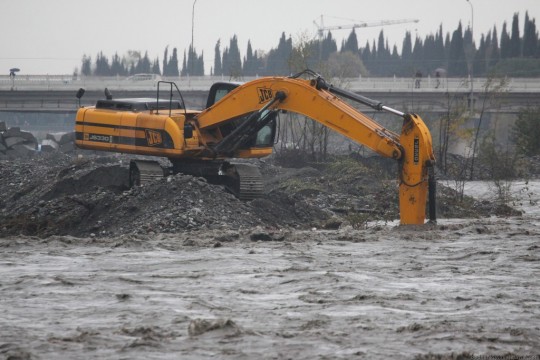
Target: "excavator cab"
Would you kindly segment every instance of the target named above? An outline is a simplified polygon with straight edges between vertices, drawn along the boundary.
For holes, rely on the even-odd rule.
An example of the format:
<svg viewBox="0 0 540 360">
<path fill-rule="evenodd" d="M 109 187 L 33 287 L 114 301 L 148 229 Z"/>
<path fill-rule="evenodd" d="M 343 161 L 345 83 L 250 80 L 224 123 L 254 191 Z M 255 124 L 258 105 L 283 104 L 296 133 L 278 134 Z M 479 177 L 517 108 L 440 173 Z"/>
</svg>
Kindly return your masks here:
<svg viewBox="0 0 540 360">
<path fill-rule="evenodd" d="M 260 118 L 268 117 L 263 126 L 252 134 L 238 147 L 234 150 L 246 150 L 250 148 L 267 148 L 273 146 L 276 134 L 277 126 L 277 112 L 270 113 L 266 112 L 261 114 Z M 210 88 L 205 109 L 209 108 L 243 83 L 237 82 L 216 82 Z M 218 127 L 221 135 L 225 138 L 247 121 L 252 113 L 251 113 L 244 116 L 227 121 Z"/>
</svg>

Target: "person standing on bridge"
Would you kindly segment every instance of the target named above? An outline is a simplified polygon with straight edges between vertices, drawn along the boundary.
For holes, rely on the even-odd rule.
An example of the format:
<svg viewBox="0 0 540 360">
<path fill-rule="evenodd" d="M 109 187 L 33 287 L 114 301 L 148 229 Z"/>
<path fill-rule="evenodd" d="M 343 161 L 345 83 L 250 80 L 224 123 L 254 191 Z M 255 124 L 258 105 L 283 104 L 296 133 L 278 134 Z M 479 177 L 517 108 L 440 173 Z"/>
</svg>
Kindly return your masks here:
<svg viewBox="0 0 540 360">
<path fill-rule="evenodd" d="M 439 70 L 436 70 L 435 74 L 436 80 L 436 84 L 435 88 L 438 89 L 440 87 L 441 83 L 441 78 L 440 80 L 441 75 Z"/>
<path fill-rule="evenodd" d="M 417 71 L 415 75 L 415 88 L 418 88 L 418 90 L 421 86 L 422 73 L 421 71 Z"/>
</svg>

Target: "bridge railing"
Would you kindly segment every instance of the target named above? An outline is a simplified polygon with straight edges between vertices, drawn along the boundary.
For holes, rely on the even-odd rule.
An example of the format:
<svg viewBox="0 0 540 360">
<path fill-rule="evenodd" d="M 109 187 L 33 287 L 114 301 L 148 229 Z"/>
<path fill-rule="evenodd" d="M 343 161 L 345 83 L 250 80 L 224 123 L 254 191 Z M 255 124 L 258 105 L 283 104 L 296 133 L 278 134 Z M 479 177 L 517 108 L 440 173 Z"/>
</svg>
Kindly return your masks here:
<svg viewBox="0 0 540 360">
<path fill-rule="evenodd" d="M 0 75 L 0 91 L 18 90 L 35 91 L 47 91 L 51 90 L 60 91 L 75 91 L 81 87 L 87 90 L 102 90 L 106 87 L 112 90 L 143 91 L 155 88 L 159 78 L 152 80 L 135 80 L 130 77 L 74 77 L 70 75 L 18 75 L 12 78 L 7 75 Z M 416 78 L 392 77 L 387 78 L 369 77 L 360 77 L 358 78 L 335 79 L 331 80 L 335 85 L 355 91 L 386 92 L 401 92 L 405 91 L 418 92 L 465 92 L 470 91 L 471 87 L 476 91 L 480 92 L 485 86 L 487 78 L 476 78 L 472 81 L 468 78 L 436 78 L 432 77 Z M 237 79 L 231 79 L 227 77 L 215 76 L 202 76 L 200 77 L 188 77 L 162 78 L 166 80 L 176 82 L 181 90 L 198 91 L 207 91 L 215 81 L 238 81 L 243 82 L 255 79 L 257 77 L 245 77 Z M 540 92 L 540 78 L 507 78 L 506 90 L 513 92 Z"/>
</svg>

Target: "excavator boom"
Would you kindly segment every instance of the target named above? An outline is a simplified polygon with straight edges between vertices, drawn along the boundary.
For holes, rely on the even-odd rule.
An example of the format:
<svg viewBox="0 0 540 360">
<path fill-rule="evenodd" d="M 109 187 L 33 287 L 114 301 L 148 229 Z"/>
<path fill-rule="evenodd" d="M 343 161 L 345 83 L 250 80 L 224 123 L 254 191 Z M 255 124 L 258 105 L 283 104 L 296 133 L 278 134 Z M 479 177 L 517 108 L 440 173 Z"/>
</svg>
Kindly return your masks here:
<svg viewBox="0 0 540 360">
<path fill-rule="evenodd" d="M 218 102 L 195 117 L 199 130 L 212 129 L 225 121 L 250 114 L 254 117 L 247 120 L 245 124 L 251 124 L 261 117 L 261 113 L 279 110 L 291 111 L 308 117 L 385 157 L 399 161 L 399 182 L 400 216 L 401 224 L 423 224 L 426 217 L 426 205 L 428 198 L 428 189 L 432 189 L 430 200 L 430 220 L 435 221 L 434 202 L 434 181 L 433 168 L 435 160 L 430 132 L 420 117 L 415 114 L 405 114 L 367 98 L 329 85 L 320 77 L 308 80 L 292 77 L 267 77 L 248 82 L 236 88 Z M 336 94 L 355 100 L 382 111 L 388 111 L 403 118 L 403 127 L 399 135 L 385 128 L 341 99 Z M 216 144 L 213 149 L 218 156 L 223 143 L 231 142 L 229 138 L 224 138 L 221 143 Z M 230 134 L 231 137 L 239 134 Z"/>
</svg>

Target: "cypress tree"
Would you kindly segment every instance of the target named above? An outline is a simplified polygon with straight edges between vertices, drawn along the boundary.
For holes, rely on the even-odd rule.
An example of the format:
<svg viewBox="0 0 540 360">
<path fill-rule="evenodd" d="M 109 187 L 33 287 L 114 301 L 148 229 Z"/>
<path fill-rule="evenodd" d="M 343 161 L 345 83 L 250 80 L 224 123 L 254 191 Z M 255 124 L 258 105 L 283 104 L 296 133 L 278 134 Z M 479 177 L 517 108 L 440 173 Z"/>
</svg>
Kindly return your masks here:
<svg viewBox="0 0 540 360">
<path fill-rule="evenodd" d="M 97 54 L 94 74 L 97 76 L 109 76 L 111 75 L 110 71 L 110 67 L 106 56 L 104 56 L 102 52 L 101 52 Z"/>
<path fill-rule="evenodd" d="M 255 71 L 254 68 L 254 61 L 253 52 L 250 40 L 248 40 L 246 55 L 244 59 L 243 68 L 243 72 L 245 76 L 253 76 Z"/>
<path fill-rule="evenodd" d="M 214 53 L 215 51 L 214 60 L 214 64 L 213 71 L 214 75 L 219 76 L 223 75 L 221 58 L 220 41 L 221 40 L 218 40 L 215 46 Z"/>
<path fill-rule="evenodd" d="M 148 52 L 145 52 L 145 54 L 143 58 L 139 60 L 137 69 L 138 73 L 151 73 L 151 66 L 150 61 L 148 57 Z"/>
<path fill-rule="evenodd" d="M 488 66 L 487 65 L 487 70 L 492 67 L 496 65 L 499 61 L 501 57 L 501 53 L 500 51 L 499 44 L 496 27 L 494 26 L 492 33 L 492 37 L 491 42 Z"/>
<path fill-rule="evenodd" d="M 337 45 L 335 41 L 332 36 L 331 32 L 328 32 L 327 36 L 324 39 L 322 45 L 322 59 L 323 61 L 327 61 L 329 59 L 330 55 L 336 52 L 337 52 Z M 291 52 L 292 54 L 292 44 L 291 42 L 290 51 L 288 46 L 286 46 L 286 51 L 289 55 L 289 57 Z M 284 33 L 283 36 L 284 38 Z"/>
<path fill-rule="evenodd" d="M 92 75 L 91 62 L 91 57 L 89 56 L 83 55 L 81 69 L 81 73 L 86 76 L 88 76 Z"/>
<path fill-rule="evenodd" d="M 186 51 L 184 50 L 182 65 L 182 68 L 180 72 L 180 75 L 183 77 L 188 75 L 188 68 L 186 56 Z"/>
<path fill-rule="evenodd" d="M 171 57 L 170 61 L 168 62 L 169 72 L 169 76 L 176 77 L 180 76 L 179 75 L 179 70 L 177 52 L 177 48 L 173 48 L 173 54 Z"/>
<path fill-rule="evenodd" d="M 119 76 L 123 76 L 127 73 L 126 72 L 120 58 L 116 52 L 112 59 L 110 73 L 112 76 L 121 75 Z"/>
<path fill-rule="evenodd" d="M 342 47 L 341 52 L 349 51 L 355 54 L 357 54 L 359 49 L 357 37 L 355 31 L 354 27 L 347 39 L 343 44 Z"/>
<path fill-rule="evenodd" d="M 161 75 L 160 64 L 159 59 L 157 56 L 152 65 L 152 73 L 157 75 Z"/>
<path fill-rule="evenodd" d="M 436 68 L 445 66 L 446 58 L 444 41 L 443 34 L 442 23 L 439 28 L 439 30 L 435 38 L 434 59 Z"/>
<path fill-rule="evenodd" d="M 222 71 L 223 75 L 231 75 L 228 72 L 230 68 L 229 57 L 229 51 L 228 47 L 225 47 L 222 57 Z"/>
<path fill-rule="evenodd" d="M 505 23 L 504 21 L 501 35 L 500 46 L 501 59 L 505 59 L 509 58 L 511 53 L 510 37 L 508 34 L 506 21 Z"/>
<path fill-rule="evenodd" d="M 366 41 L 366 44 L 362 52 L 361 53 L 361 57 L 364 64 L 369 71 L 371 71 L 372 63 L 372 54 L 369 43 L 370 42 Z"/>
<path fill-rule="evenodd" d="M 457 29 L 453 32 L 452 37 L 450 42 L 449 55 L 448 74 L 451 76 L 465 76 L 467 73 L 467 69 L 464 49 L 464 45 L 462 27 L 461 22 L 460 22 Z"/>
<path fill-rule="evenodd" d="M 241 58 L 238 46 L 238 40 L 235 34 L 230 40 L 229 51 L 228 55 L 229 60 L 228 67 L 223 69 L 225 73 L 227 73 L 232 76 L 237 77 L 241 75 L 242 71 L 242 65 Z"/>
<path fill-rule="evenodd" d="M 415 72 L 419 72 L 421 73 L 425 71 L 423 64 L 424 64 L 424 53 L 423 42 L 421 38 L 417 36 L 415 40 L 412 57 L 413 62 L 413 66 L 415 70 Z"/>
<path fill-rule="evenodd" d="M 538 45 L 538 35 L 536 29 L 535 21 L 533 18 L 532 22 L 529 18 L 528 12 L 526 12 L 525 19 L 524 31 L 523 40 L 523 48 L 522 53 L 524 57 L 530 58 L 535 57 Z"/>
<path fill-rule="evenodd" d="M 473 43 L 472 32 L 470 27 L 467 27 L 467 28 L 464 33 L 463 42 L 465 57 L 467 68 L 468 73 L 471 74 L 470 73 L 473 68 L 475 60 L 475 44 Z"/>
<path fill-rule="evenodd" d="M 477 76 L 485 74 L 486 69 L 488 61 L 487 48 L 486 42 L 491 41 L 490 34 L 488 34 L 488 41 L 482 33 L 479 47 L 475 53 L 473 66 L 474 72 Z"/>
<path fill-rule="evenodd" d="M 510 50 L 509 57 L 516 58 L 522 57 L 521 56 L 521 41 L 519 27 L 519 22 L 518 13 L 515 13 L 513 17 L 512 26 L 512 32 L 510 42 Z"/>
<path fill-rule="evenodd" d="M 402 70 L 399 75 L 408 76 L 413 71 L 412 66 L 412 41 L 411 32 L 407 31 L 403 40 L 402 47 L 402 53 L 401 57 L 402 61 Z"/>
<path fill-rule="evenodd" d="M 427 35 L 424 41 L 423 51 L 423 55 L 421 63 L 421 68 L 423 68 L 427 74 L 431 73 L 437 66 L 436 61 L 435 36 L 432 34 Z"/>
<path fill-rule="evenodd" d="M 291 57 L 293 49 L 292 46 L 292 40 L 289 36 L 288 40 L 283 32 L 280 39 L 277 49 L 271 49 L 268 55 L 266 71 L 268 75 L 286 75 L 290 72 L 288 62 Z M 323 57 L 325 52 L 325 48 L 328 48 L 327 38 L 323 41 L 322 46 L 322 51 Z M 337 50 L 337 45 L 335 51 Z"/>
<path fill-rule="evenodd" d="M 200 56 L 199 56 L 197 60 L 196 73 L 197 76 L 203 76 L 205 75 L 204 64 L 204 52 L 202 52 Z"/>
<path fill-rule="evenodd" d="M 163 68 L 163 76 L 169 76 L 168 65 L 167 60 L 168 62 L 168 47 L 167 45 L 164 51 L 163 64 L 162 70 Z"/>
</svg>

